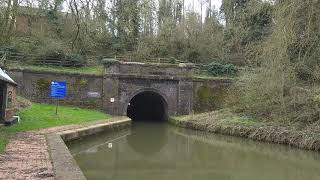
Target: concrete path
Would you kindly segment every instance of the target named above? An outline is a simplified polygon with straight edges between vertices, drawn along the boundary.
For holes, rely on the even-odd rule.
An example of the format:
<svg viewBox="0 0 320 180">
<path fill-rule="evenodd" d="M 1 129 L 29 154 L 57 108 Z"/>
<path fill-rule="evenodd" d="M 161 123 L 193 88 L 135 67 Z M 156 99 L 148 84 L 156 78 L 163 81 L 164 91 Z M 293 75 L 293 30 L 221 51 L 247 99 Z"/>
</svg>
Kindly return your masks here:
<svg viewBox="0 0 320 180">
<path fill-rule="evenodd" d="M 41 179 L 54 180 L 53 166 L 49 155 L 48 148 L 46 140 L 46 134 L 64 131 L 67 130 L 76 129 L 108 122 L 112 122 L 120 120 L 123 117 L 115 117 L 110 119 L 106 120 L 92 122 L 79 125 L 72 125 L 62 126 L 21 133 L 19 133 L 12 137 L 3 154 L 0 154 L 0 179 L 8 180 L 27 179 L 32 179 L 36 180 Z"/>
</svg>

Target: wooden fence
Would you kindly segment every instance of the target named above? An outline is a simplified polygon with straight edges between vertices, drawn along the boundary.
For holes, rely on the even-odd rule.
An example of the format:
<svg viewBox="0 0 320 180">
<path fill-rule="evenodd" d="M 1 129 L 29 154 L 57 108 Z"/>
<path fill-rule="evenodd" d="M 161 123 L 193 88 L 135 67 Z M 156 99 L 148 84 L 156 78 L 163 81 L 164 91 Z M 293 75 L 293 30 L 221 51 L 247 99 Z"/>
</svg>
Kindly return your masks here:
<svg viewBox="0 0 320 180">
<path fill-rule="evenodd" d="M 112 57 L 108 56 L 89 56 L 85 59 L 89 59 L 92 61 L 80 61 L 76 59 L 69 58 L 68 56 L 44 56 L 28 54 L 28 55 L 20 53 L 2 53 L 2 55 L 0 51 L 0 65 L 3 66 L 8 62 L 13 63 L 27 64 L 34 65 L 49 65 L 56 66 L 75 67 L 79 67 L 85 65 L 95 65 L 99 64 L 99 59 L 107 58 L 114 59 L 125 62 L 133 62 L 156 63 L 165 63 L 170 64 L 187 63 L 187 62 L 172 58 L 135 58 L 128 56 L 116 56 Z M 204 74 L 207 70 L 207 65 L 203 64 L 195 64 L 195 69 L 197 74 Z"/>
<path fill-rule="evenodd" d="M 72 66 L 77 67 L 85 65 L 85 62 L 83 61 L 79 61 L 75 59 L 73 59 L 67 56 L 49 56 L 33 55 L 29 55 L 18 53 L 9 53 L 11 54 L 3 53 L 5 54 L 0 54 L 1 60 L 1 64 L 3 65 L 8 62 L 15 62 L 23 64 L 42 65 L 62 66 L 70 67 Z"/>
</svg>

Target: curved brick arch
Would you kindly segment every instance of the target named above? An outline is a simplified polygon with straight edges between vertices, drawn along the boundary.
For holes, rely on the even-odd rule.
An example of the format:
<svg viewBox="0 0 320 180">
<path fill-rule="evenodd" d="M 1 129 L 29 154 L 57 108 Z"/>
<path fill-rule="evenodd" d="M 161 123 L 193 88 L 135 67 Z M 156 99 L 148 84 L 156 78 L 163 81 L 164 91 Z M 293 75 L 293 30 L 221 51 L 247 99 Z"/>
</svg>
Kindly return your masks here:
<svg viewBox="0 0 320 180">
<path fill-rule="evenodd" d="M 165 93 L 162 92 L 154 88 L 142 88 L 138 90 L 131 93 L 126 100 L 123 108 L 121 109 L 124 109 L 124 113 L 123 111 L 122 114 L 127 114 L 128 106 L 132 99 L 138 95 L 143 93 L 147 93 L 149 92 L 154 93 L 154 94 L 159 96 L 164 106 L 164 110 L 165 114 L 164 115 L 167 119 L 168 115 L 168 109 L 169 107 L 168 102 L 168 98 Z"/>
<path fill-rule="evenodd" d="M 105 73 L 103 76 L 103 107 L 106 112 L 117 115 L 126 115 L 127 105 L 134 96 L 144 91 L 150 91 L 159 94 L 164 98 L 168 108 L 168 115 L 171 116 L 188 114 L 192 112 L 193 104 L 193 65 L 183 64 L 176 65 L 172 64 L 156 64 L 128 62 L 119 62 L 105 68 Z"/>
<path fill-rule="evenodd" d="M 154 88 L 142 88 L 138 90 L 133 92 L 126 101 L 127 105 L 132 99 L 132 98 L 141 93 L 146 92 L 152 92 L 157 94 L 161 96 L 168 107 L 168 102 L 166 94 L 165 94 L 162 92 Z"/>
</svg>

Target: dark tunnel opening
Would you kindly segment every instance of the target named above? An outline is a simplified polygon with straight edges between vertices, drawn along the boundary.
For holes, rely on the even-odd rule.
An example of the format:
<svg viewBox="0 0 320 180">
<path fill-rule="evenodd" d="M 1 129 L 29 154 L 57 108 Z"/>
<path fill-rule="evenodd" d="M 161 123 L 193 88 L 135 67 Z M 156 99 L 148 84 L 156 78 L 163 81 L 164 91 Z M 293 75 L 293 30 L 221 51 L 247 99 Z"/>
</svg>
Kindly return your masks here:
<svg viewBox="0 0 320 180">
<path fill-rule="evenodd" d="M 162 96 L 157 93 L 149 91 L 145 91 L 145 92 L 140 93 L 133 97 L 129 103 L 127 109 L 127 116 L 133 120 L 136 121 L 163 121 L 167 120 L 167 104 L 165 100 Z"/>
</svg>

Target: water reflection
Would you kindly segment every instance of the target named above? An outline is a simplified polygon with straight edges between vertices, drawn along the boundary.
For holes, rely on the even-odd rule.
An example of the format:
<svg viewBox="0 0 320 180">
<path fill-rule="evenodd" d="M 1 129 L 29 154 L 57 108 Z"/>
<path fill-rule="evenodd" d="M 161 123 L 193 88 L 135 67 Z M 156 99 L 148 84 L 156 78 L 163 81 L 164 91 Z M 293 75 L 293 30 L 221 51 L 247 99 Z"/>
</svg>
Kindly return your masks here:
<svg viewBox="0 0 320 180">
<path fill-rule="evenodd" d="M 148 123 L 144 122 L 133 122 L 132 125 L 131 130 L 131 134 L 126 137 L 127 142 L 130 147 L 137 153 L 143 155 L 151 155 L 160 152 L 163 147 L 167 144 L 168 139 L 167 132 L 168 129 L 166 124 L 161 122 L 152 122 Z"/>
<path fill-rule="evenodd" d="M 266 144 L 231 137 L 221 136 L 194 131 L 177 128 L 163 124 L 147 124 L 142 122 L 134 125 L 131 129 L 114 133 L 95 136 L 72 142 L 68 145 L 71 151 L 79 165 L 88 179 L 132 180 L 137 179 L 141 180 L 146 179 L 186 180 L 190 179 L 203 180 L 207 179 L 230 180 L 270 180 L 302 180 L 300 179 L 313 180 L 320 179 L 320 167 L 318 163 L 320 159 L 319 154 L 315 152 L 309 152 L 290 148 L 286 146 Z M 113 143 L 112 148 L 108 147 L 108 143 Z"/>
</svg>

